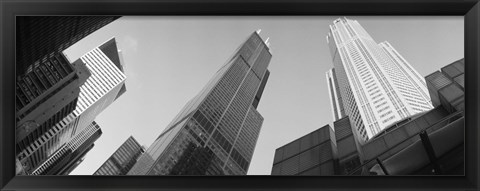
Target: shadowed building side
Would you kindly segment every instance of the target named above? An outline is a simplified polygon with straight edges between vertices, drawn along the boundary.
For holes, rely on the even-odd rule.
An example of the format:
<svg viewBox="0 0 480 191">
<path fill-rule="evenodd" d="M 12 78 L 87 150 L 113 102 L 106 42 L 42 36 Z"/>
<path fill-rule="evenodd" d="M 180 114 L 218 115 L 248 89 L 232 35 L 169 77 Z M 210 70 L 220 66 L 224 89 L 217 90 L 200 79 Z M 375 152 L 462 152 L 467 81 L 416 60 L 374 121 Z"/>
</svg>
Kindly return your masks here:
<svg viewBox="0 0 480 191">
<path fill-rule="evenodd" d="M 21 76 L 28 72 L 36 62 L 43 62 L 50 57 L 60 54 L 66 49 L 90 34 L 105 26 L 119 18 L 118 16 L 16 16 L 16 76 Z"/>
<path fill-rule="evenodd" d="M 335 138 L 333 130 L 328 124 L 311 133 L 289 143 L 275 150 L 275 153 L 271 175 L 277 175 L 333 175 L 335 170 L 336 146 Z"/>
</svg>

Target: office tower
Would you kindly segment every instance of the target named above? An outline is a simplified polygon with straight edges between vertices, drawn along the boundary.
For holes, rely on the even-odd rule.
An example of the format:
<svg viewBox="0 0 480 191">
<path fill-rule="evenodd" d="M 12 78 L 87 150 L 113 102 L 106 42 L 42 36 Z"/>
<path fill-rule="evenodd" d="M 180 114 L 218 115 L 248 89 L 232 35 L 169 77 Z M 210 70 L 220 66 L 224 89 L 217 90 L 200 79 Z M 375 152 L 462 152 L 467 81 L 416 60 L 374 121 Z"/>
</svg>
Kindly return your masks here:
<svg viewBox="0 0 480 191">
<path fill-rule="evenodd" d="M 403 57 L 387 42 L 378 44 L 373 39 L 357 21 L 344 18 L 339 18 L 334 21 L 327 36 L 327 42 L 329 46 L 335 70 L 326 73 L 333 73 L 337 81 L 340 96 L 332 96 L 332 106 L 341 101 L 344 107 L 345 115 L 349 116 L 356 135 L 362 144 L 386 128 L 410 116 L 430 110 L 432 107 L 428 93 L 424 81 Z M 328 89 L 329 91 L 337 89 L 337 87 Z"/>
<path fill-rule="evenodd" d="M 326 125 L 318 129 L 277 149 L 275 152 L 272 170 L 272 175 L 334 175 L 335 171 L 336 145 L 334 132 L 329 125 Z"/>
<path fill-rule="evenodd" d="M 91 75 L 80 88 L 80 93 L 75 110 L 60 121 L 53 127 L 38 139 L 36 140 L 25 149 L 22 150 L 18 156 L 19 159 L 25 167 L 27 173 L 30 173 L 46 160 L 50 155 L 54 153 L 92 123 L 97 115 L 103 111 L 107 107 L 123 93 L 126 76 L 123 72 L 123 68 L 119 56 L 118 51 L 111 51 L 118 49 L 114 37 L 105 43 L 89 52 L 79 59 L 86 65 Z"/>
<path fill-rule="evenodd" d="M 139 156 L 145 152 L 145 150 L 131 135 L 100 167 L 93 175 L 126 175 L 136 162 Z"/>
<path fill-rule="evenodd" d="M 21 76 L 25 74 L 34 63 L 39 62 L 53 55 L 62 53 L 62 51 L 92 33 L 119 18 L 115 16 L 16 16 L 16 72 L 17 76 Z"/>
<path fill-rule="evenodd" d="M 80 86 L 84 84 L 91 73 L 83 62 L 79 60 L 71 64 L 62 54 L 58 54 L 51 57 L 43 62 L 35 64 L 32 71 L 30 71 L 17 80 L 16 89 L 16 113 L 17 117 L 16 121 L 17 125 L 16 130 L 16 150 L 17 154 L 22 150 L 26 149 L 30 145 L 36 140 L 48 131 L 57 123 L 72 112 L 75 109 L 80 91 Z"/>
<path fill-rule="evenodd" d="M 420 114 L 411 116 L 382 131 L 367 142 L 361 145 L 356 138 L 348 116 L 334 121 L 334 135 L 331 139 L 336 141 L 333 157 L 335 175 L 456 175 L 464 175 L 465 170 L 464 161 L 464 120 L 464 60 L 461 59 L 425 77 L 427 86 L 435 108 Z M 300 140 L 300 144 L 308 142 L 307 135 L 276 150 L 273 166 L 272 174 L 284 174 L 285 167 L 292 174 L 298 169 L 310 165 L 312 160 L 321 157 L 331 157 L 330 148 L 325 148 L 323 154 L 304 154 L 294 142 Z M 289 156 L 298 156 L 291 152 L 300 154 L 300 160 L 289 161 L 294 157 L 287 158 Z M 309 175 L 326 175 L 320 171 L 310 171 Z M 289 153 L 285 159 L 285 152 Z M 299 176 L 304 173 L 295 173 Z"/>
<path fill-rule="evenodd" d="M 171 174 L 180 175 L 246 175 L 263 120 L 257 108 L 269 75 L 267 68 L 271 57 L 267 44 L 261 38 L 258 33 L 254 32 L 241 45 L 218 71 L 198 95 L 188 102 L 180 112 L 141 157 L 135 166 L 130 170 L 129 175 L 167 175 Z"/>
<path fill-rule="evenodd" d="M 34 175 L 68 175 L 78 164 L 77 162 L 90 151 L 93 147 L 96 140 L 101 136 L 102 132 L 98 124 L 94 120 L 90 125 L 86 127 L 83 131 L 78 134 L 70 141 L 59 149 L 53 154 L 44 162 L 36 169 L 30 174 Z"/>
</svg>

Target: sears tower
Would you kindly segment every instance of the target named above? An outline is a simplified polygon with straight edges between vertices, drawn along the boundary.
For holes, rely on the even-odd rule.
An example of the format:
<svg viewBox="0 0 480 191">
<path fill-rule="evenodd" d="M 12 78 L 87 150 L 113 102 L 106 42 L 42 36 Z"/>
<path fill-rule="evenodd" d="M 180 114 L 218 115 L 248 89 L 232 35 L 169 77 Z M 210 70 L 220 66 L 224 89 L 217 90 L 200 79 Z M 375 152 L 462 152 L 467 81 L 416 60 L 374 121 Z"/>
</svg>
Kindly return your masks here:
<svg viewBox="0 0 480 191">
<path fill-rule="evenodd" d="M 245 175 L 248 170 L 263 120 L 263 118 L 257 110 L 258 105 L 269 76 L 268 66 L 272 56 L 268 46 L 268 39 L 264 42 L 256 31 L 246 39 L 200 92 L 194 98 L 190 100 L 141 157 L 127 175 Z"/>
<path fill-rule="evenodd" d="M 351 125 L 359 141 L 363 143 L 389 127 L 420 113 L 427 111 L 433 108 L 425 81 L 421 75 L 407 62 L 391 44 L 387 42 L 377 43 L 357 21 L 344 18 L 339 18 L 334 21 L 327 36 L 327 42 L 331 52 L 334 68 L 327 72 L 326 76 L 329 89 L 333 114 L 335 121 L 349 115 Z"/>
</svg>

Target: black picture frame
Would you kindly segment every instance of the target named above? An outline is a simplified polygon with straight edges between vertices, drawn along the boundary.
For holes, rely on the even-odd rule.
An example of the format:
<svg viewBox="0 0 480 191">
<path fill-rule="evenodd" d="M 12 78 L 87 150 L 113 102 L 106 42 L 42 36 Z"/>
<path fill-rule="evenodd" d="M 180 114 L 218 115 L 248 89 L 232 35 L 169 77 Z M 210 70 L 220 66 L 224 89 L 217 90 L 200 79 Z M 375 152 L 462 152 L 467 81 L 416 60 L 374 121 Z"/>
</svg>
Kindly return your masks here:
<svg viewBox="0 0 480 191">
<path fill-rule="evenodd" d="M 1 22 L 0 29 L 0 92 L 0 190 L 7 190 L 193 190 L 321 190 L 350 190 L 354 189 L 371 190 L 475 190 L 479 189 L 479 158 L 478 103 L 479 69 L 480 3 L 476 0 L 283 0 L 206 0 L 202 1 L 192 0 L 162 0 L 158 1 L 142 0 L 109 0 L 105 1 L 81 0 L 62 1 L 58 0 L 20 0 L 16 1 L 2 0 L 0 4 Z M 465 31 L 466 91 L 465 168 L 466 176 L 416 176 L 394 177 L 387 176 L 375 177 L 340 177 L 336 176 L 322 177 L 269 176 L 219 176 L 211 177 L 181 176 L 177 177 L 171 176 L 162 177 L 152 176 L 15 176 L 14 144 L 15 126 L 14 92 L 15 86 L 15 15 L 461 15 L 465 18 Z"/>
</svg>

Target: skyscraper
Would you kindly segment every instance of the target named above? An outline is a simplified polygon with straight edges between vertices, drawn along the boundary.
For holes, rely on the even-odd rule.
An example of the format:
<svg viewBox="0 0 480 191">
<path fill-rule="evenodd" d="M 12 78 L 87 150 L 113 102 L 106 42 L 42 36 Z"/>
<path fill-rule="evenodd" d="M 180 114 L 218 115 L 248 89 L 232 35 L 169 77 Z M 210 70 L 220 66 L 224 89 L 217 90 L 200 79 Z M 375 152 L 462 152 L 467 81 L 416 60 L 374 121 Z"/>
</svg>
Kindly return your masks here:
<svg viewBox="0 0 480 191">
<path fill-rule="evenodd" d="M 93 175 L 126 175 L 133 166 L 141 154 L 145 153 L 145 149 L 131 136 L 112 154 L 112 156 L 107 159 Z"/>
<path fill-rule="evenodd" d="M 102 132 L 98 124 L 94 120 L 93 122 L 66 144 L 61 147 L 36 169 L 32 173 L 32 175 L 67 175 L 78 165 L 74 165 L 89 151 L 94 146 L 94 142 L 101 136 Z"/>
<path fill-rule="evenodd" d="M 128 174 L 134 175 L 243 175 L 247 173 L 262 123 L 263 118 L 256 109 L 269 76 L 268 66 L 271 58 L 268 42 L 264 42 L 256 31 L 247 38 L 213 77 L 197 96 L 188 102 L 180 112 L 140 158 Z"/>
<path fill-rule="evenodd" d="M 349 115 L 333 122 L 333 130 L 328 137 L 328 125 L 289 143 L 277 149 L 274 156 L 272 170 L 272 175 L 360 175 L 364 176 L 379 175 L 464 175 L 465 171 L 464 154 L 464 114 L 465 110 L 464 97 L 464 60 L 460 59 L 425 77 L 426 83 L 435 108 L 425 112 L 406 118 L 378 134 L 364 144 L 360 145 L 351 126 Z M 330 87 L 331 93 L 336 90 Z"/>
<path fill-rule="evenodd" d="M 327 42 L 329 46 L 335 70 L 327 72 L 327 78 L 332 104 L 336 106 L 343 105 L 345 114 L 349 116 L 351 123 L 360 142 L 364 142 L 383 130 L 401 120 L 416 114 L 433 109 L 424 80 L 411 66 L 388 42 L 376 43 L 373 39 L 357 21 L 344 18 L 339 18 L 334 21 L 327 36 Z M 331 83 L 331 79 L 336 79 L 338 83 Z M 341 109 L 337 109 L 332 112 L 340 113 Z M 334 89 L 331 85 L 339 84 Z"/>
<path fill-rule="evenodd" d="M 89 52 L 80 58 L 81 62 L 85 63 L 91 75 L 81 87 L 77 105 L 74 111 L 58 122 L 52 128 L 42 135 L 25 149 L 18 154 L 19 159 L 25 167 L 26 172 L 30 173 L 46 160 L 54 153 L 90 125 L 94 121 L 96 116 L 106 108 L 124 92 L 125 88 L 124 84 L 126 77 L 123 71 L 122 63 L 120 61 L 117 47 L 114 37 L 100 46 Z"/>
<path fill-rule="evenodd" d="M 43 62 L 35 64 L 32 71 L 30 71 L 17 80 L 16 93 L 16 113 L 17 117 L 16 140 L 16 150 L 17 154 L 22 150 L 27 148 L 31 144 L 52 128 L 58 122 L 68 115 L 75 109 L 80 91 L 80 86 L 84 84 L 91 73 L 83 62 L 79 60 L 71 64 L 62 54 L 50 57 Z"/>
</svg>

